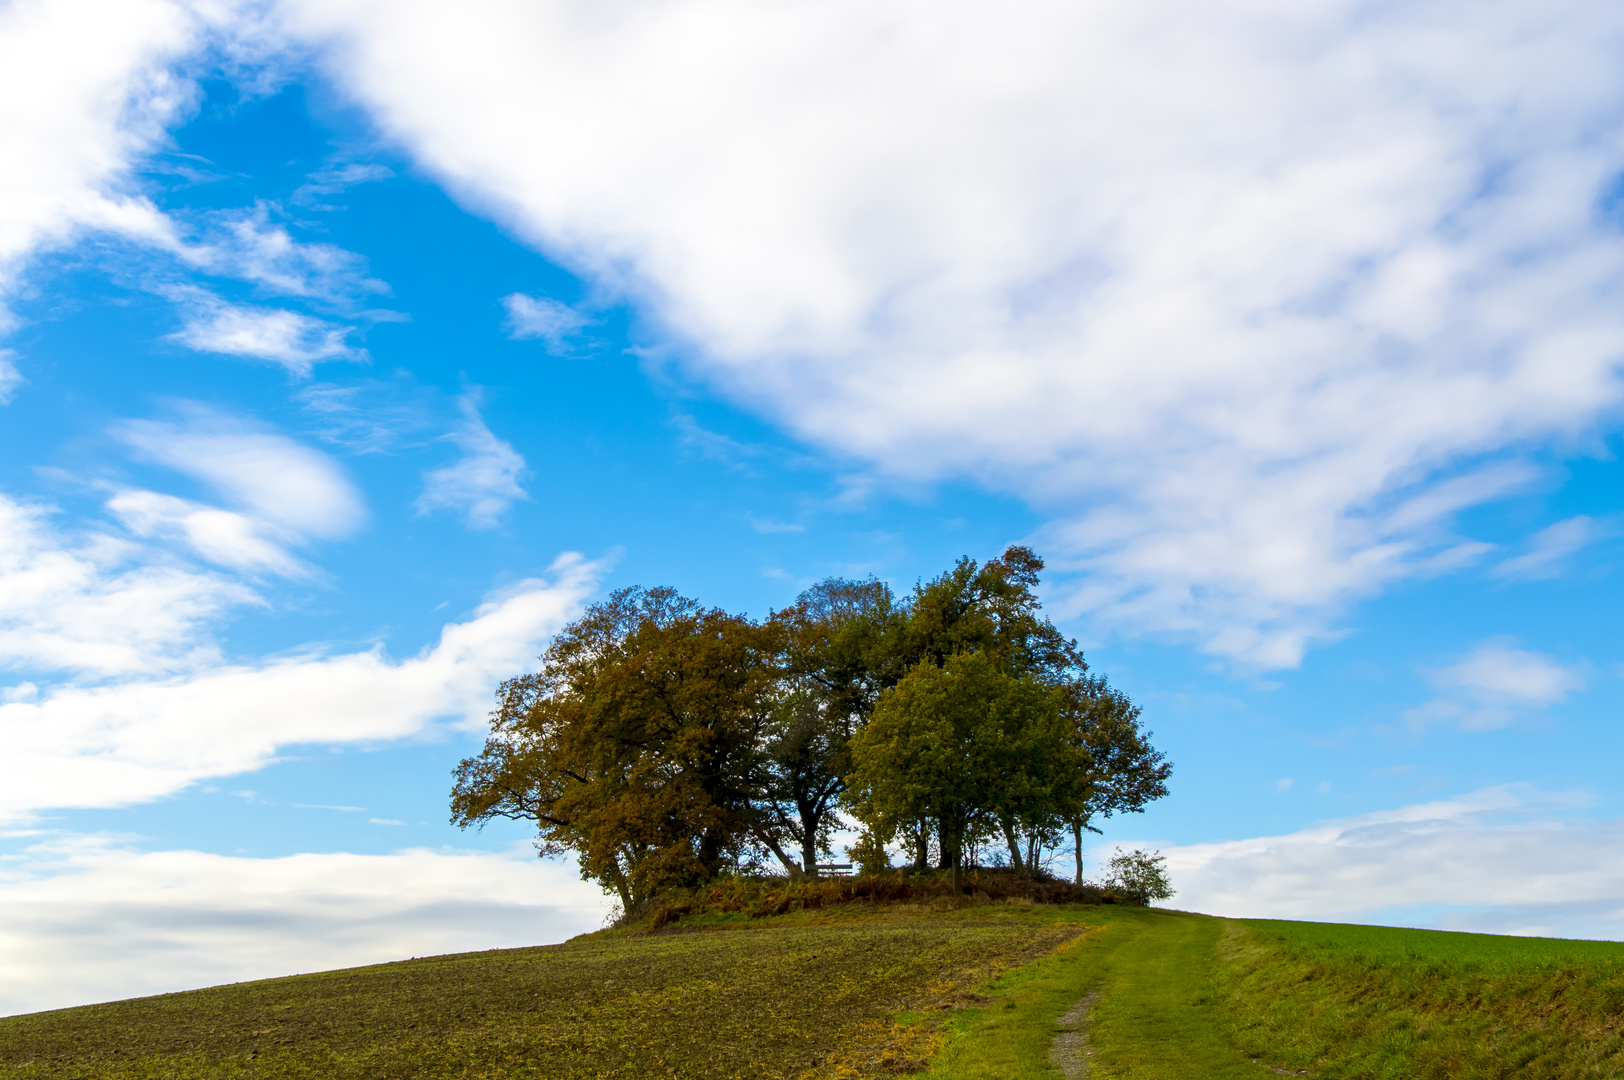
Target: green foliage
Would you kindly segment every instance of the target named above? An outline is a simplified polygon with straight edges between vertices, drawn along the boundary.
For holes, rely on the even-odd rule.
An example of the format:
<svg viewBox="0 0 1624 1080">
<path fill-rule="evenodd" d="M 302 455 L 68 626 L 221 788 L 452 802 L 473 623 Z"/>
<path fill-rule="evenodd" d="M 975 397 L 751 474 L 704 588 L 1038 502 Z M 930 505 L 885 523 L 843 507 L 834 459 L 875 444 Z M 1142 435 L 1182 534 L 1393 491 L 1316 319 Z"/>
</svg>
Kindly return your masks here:
<svg viewBox="0 0 1624 1080">
<path fill-rule="evenodd" d="M 855 814 L 872 829 L 887 833 L 921 818 L 935 821 L 946 861 L 957 869 L 972 828 L 980 821 L 1023 814 L 1029 805 L 1043 798 L 1047 768 L 1057 757 L 1059 694 L 1033 678 L 1006 674 L 988 653 L 952 654 L 940 668 L 923 662 L 878 702 L 869 724 L 852 737 L 848 801 Z"/>
<path fill-rule="evenodd" d="M 884 843 L 876 837 L 872 831 L 865 829 L 860 834 L 857 843 L 848 848 L 848 856 L 855 865 L 859 876 L 869 876 L 885 874 L 891 871 L 890 855 Z"/>
<path fill-rule="evenodd" d="M 540 671 L 505 681 L 484 751 L 457 768 L 451 819 L 466 828 L 498 816 L 535 821 L 541 853 L 576 852 L 584 875 L 618 894 L 624 911 L 636 911 L 662 889 L 699 884 L 721 873 L 757 869 L 770 855 L 793 877 L 824 860 L 843 806 L 857 816 L 868 838 L 860 861 L 872 870 L 888 862 L 877 846 L 900 836 L 915 850 L 914 867 L 924 869 L 934 848 L 943 868 L 958 868 L 989 839 L 1007 845 L 1011 865 L 1037 875 L 1069 833 L 1076 849 L 1092 818 L 1136 810 L 1165 793 L 1169 767 L 1138 727 L 1138 708 L 1087 670 L 1081 652 L 1043 616 L 1035 592 L 1043 560 L 1018 545 L 982 566 L 967 558 L 899 603 L 883 582 L 827 579 L 762 623 L 708 608 L 666 589 L 623 589 L 564 629 L 541 658 Z"/>
<path fill-rule="evenodd" d="M 1107 887 L 1143 906 L 1153 900 L 1166 900 L 1174 895 L 1165 870 L 1165 857 L 1158 853 L 1137 849 L 1131 852 L 1119 853 L 1111 858 L 1108 865 Z"/>
<path fill-rule="evenodd" d="M 751 805 L 760 742 L 773 706 L 776 645 L 773 628 L 700 606 L 668 589 L 623 589 L 564 629 L 543 654 L 541 672 L 505 681 L 483 754 L 460 763 L 452 798 L 452 820 L 463 827 L 499 816 L 536 821 L 542 853 L 578 852 L 583 874 L 618 892 L 627 911 L 660 888 L 703 880 L 716 874 L 751 833 L 755 820 Z"/>
</svg>

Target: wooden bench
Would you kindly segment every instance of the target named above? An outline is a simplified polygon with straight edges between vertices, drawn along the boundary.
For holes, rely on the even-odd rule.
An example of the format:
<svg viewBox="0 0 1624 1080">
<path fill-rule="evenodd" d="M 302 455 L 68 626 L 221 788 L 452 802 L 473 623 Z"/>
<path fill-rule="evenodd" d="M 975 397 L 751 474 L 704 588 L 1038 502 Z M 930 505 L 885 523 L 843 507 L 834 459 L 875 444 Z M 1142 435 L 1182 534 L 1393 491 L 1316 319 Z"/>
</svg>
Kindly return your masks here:
<svg viewBox="0 0 1624 1080">
<path fill-rule="evenodd" d="M 852 876 L 854 864 L 846 863 L 844 864 L 814 864 L 814 872 L 817 876 L 846 877 Z"/>
</svg>

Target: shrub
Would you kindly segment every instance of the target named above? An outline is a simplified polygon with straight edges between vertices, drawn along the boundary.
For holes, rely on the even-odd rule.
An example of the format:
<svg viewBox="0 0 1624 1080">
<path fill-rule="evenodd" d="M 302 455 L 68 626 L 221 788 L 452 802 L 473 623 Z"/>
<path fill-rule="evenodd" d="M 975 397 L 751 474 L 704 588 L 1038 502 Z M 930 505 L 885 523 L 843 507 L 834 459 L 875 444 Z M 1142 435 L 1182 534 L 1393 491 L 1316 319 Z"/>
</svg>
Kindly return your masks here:
<svg viewBox="0 0 1624 1080">
<path fill-rule="evenodd" d="M 1119 852 L 1110 859 L 1106 887 L 1119 893 L 1132 902 L 1145 906 L 1152 900 L 1166 900 L 1174 895 L 1165 870 L 1165 857 L 1158 853 L 1137 849 L 1127 853 Z"/>
<path fill-rule="evenodd" d="M 849 858 L 856 864 L 859 877 L 883 874 L 891 871 L 890 856 L 883 844 L 876 839 L 871 832 L 865 830 L 861 834 L 857 843 L 847 849 Z"/>
<path fill-rule="evenodd" d="M 688 916 L 742 913 L 757 918 L 850 904 L 960 902 L 1003 902 L 1053 904 L 1091 904 L 1132 902 L 1130 897 L 1110 888 L 1043 878 L 1007 870 L 969 868 L 964 871 L 965 888 L 955 895 L 950 874 L 944 871 L 910 872 L 906 870 L 814 881 L 777 877 L 721 879 L 692 889 L 669 889 L 617 923 L 624 927 L 641 926 L 654 931 Z"/>
</svg>

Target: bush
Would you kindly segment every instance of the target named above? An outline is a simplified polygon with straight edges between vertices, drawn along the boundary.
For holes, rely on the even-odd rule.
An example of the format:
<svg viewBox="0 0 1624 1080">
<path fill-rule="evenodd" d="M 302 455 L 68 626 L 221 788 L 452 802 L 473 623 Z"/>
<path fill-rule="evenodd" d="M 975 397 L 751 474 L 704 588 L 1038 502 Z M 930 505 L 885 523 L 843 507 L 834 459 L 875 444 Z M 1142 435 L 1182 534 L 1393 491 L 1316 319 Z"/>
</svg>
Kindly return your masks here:
<svg viewBox="0 0 1624 1080">
<path fill-rule="evenodd" d="M 653 931 L 689 916 L 743 913 L 755 918 L 850 904 L 902 903 L 917 904 L 949 899 L 958 902 L 1006 902 L 1052 904 L 1093 904 L 1138 902 L 1117 891 L 1092 884 L 1078 885 L 1005 870 L 969 868 L 964 871 L 964 886 L 956 899 L 949 874 L 944 871 L 911 872 L 903 870 L 845 878 L 791 880 L 781 877 L 721 879 L 697 888 L 667 890 L 618 922 L 621 927 L 643 926 Z"/>
<path fill-rule="evenodd" d="M 1166 900 L 1174 895 L 1165 870 L 1165 857 L 1158 853 L 1137 849 L 1127 853 L 1118 852 L 1109 862 L 1109 872 L 1105 885 L 1134 903 L 1145 905 L 1152 900 Z"/>
<path fill-rule="evenodd" d="M 883 844 L 874 837 L 869 831 L 865 830 L 861 834 L 857 843 L 847 849 L 848 856 L 856 865 L 859 876 L 869 876 L 887 873 L 891 870 L 890 857 Z"/>
</svg>

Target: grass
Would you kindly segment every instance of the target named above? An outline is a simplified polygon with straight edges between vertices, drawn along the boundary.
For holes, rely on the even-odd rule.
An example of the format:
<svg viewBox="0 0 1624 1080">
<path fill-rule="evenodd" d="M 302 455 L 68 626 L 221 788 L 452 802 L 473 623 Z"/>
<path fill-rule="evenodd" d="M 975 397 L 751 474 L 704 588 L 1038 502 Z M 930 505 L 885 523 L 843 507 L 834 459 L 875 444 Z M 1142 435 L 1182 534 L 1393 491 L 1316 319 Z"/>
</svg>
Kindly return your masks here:
<svg viewBox="0 0 1624 1080">
<path fill-rule="evenodd" d="M 743 925 L 653 934 L 599 933 L 556 946 L 439 957 L 0 1019 L 0 1077 L 15 1080 L 50 1077 L 127 1078 L 319 1077 L 336 1079 L 530 1077 L 563 1080 L 670 1076 L 708 1080 L 850 1075 L 915 1068 L 934 1045 L 930 1025 L 894 1026 L 889 1017 L 899 1009 L 930 1010 L 952 1003 L 998 971 L 1049 951 L 1080 932 L 1079 926 L 1027 919 L 1018 908 L 979 907 L 957 912 L 805 913 Z"/>
<path fill-rule="evenodd" d="M 1152 909 L 1096 908 L 1088 917 L 1099 926 L 1047 957 L 1007 973 L 987 986 L 991 1006 L 967 1011 L 950 1025 L 943 1047 L 924 1076 L 956 1080 L 1048 1080 L 1061 1075 L 1049 1060 L 1057 1019 L 1088 993 L 1099 991 L 1089 1043 L 1091 1075 L 1154 1080 L 1188 1077 L 1206 1080 L 1259 1079 L 1261 1071 L 1229 1036 L 1222 999 L 1214 993 L 1215 947 L 1224 927 L 1220 920 Z"/>
<path fill-rule="evenodd" d="M 1224 920 L 1152 908 L 1032 904 L 1028 896 L 952 910 L 946 897 L 928 904 L 853 904 L 793 910 L 795 897 L 770 889 L 688 898 L 649 922 L 675 921 L 656 932 L 606 931 L 557 946 L 441 957 L 0 1019 L 0 1080 L 71 1077 L 93 1080 L 187 1080 L 230 1077 L 435 1078 L 810 1078 L 911 1075 L 939 1080 L 1058 1080 L 1049 1056 L 1057 1019 L 1087 994 L 1098 992 L 1090 1038 L 1091 1080 L 1263 1080 L 1272 1071 L 1341 1080 L 1576 1080 L 1624 1076 L 1624 945 L 1304 923 Z"/>
<path fill-rule="evenodd" d="M 947 1026 L 942 1047 L 923 1076 L 952 1080 L 1053 1080 L 1061 1075 L 1048 1060 L 1057 1018 L 1087 993 L 1099 993 L 1090 1038 L 1090 1076 L 1096 1080 L 1209 1080 L 1297 1073 L 1332 1080 L 1577 1080 L 1624 1076 L 1624 944 L 1523 938 L 1327 924 L 1223 920 L 1151 909 L 1097 908 L 1087 915 L 1098 927 L 1050 956 L 1009 972 L 985 988 L 990 1002 L 956 1016 Z"/>
<path fill-rule="evenodd" d="M 1293 922 L 1247 921 L 1245 934 L 1233 933 L 1221 947 L 1226 960 L 1218 982 L 1229 999 L 1237 1044 L 1328 1080 L 1428 1080 L 1467 1077 L 1561 1080 L 1624 1076 L 1624 948 L 1621 944 Z"/>
</svg>

